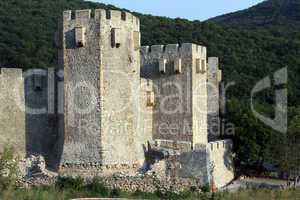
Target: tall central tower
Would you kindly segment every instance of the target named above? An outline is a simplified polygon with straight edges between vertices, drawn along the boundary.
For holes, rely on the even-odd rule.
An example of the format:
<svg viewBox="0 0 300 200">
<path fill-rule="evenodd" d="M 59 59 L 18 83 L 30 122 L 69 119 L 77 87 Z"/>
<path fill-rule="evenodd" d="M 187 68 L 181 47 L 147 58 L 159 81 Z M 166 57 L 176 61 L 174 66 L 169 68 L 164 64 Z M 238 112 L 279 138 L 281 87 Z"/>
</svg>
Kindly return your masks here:
<svg viewBox="0 0 300 200">
<path fill-rule="evenodd" d="M 140 51 L 140 42 L 139 19 L 129 13 L 118 11 L 108 11 L 100 9 L 93 12 L 89 10 L 77 10 L 73 16 L 72 11 L 64 11 L 63 28 L 63 53 L 65 101 L 64 105 L 65 113 L 64 125 L 63 150 L 61 164 L 62 169 L 74 168 L 79 169 L 86 166 L 98 169 L 115 169 L 135 167 L 143 162 L 143 147 L 136 141 L 139 117 L 138 109 L 139 101 L 138 87 L 140 83 Z"/>
</svg>

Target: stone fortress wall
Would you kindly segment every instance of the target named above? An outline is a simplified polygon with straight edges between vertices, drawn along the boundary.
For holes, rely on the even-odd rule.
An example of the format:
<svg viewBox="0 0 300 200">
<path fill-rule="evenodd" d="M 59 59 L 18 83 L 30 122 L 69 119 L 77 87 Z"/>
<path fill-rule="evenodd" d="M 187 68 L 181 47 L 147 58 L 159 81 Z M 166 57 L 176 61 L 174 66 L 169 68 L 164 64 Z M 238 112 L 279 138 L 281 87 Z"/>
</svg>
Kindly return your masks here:
<svg viewBox="0 0 300 200">
<path fill-rule="evenodd" d="M 63 110 L 60 108 L 62 103 L 62 96 L 58 97 L 58 84 L 60 80 L 55 69 L 50 68 L 48 69 L 32 69 L 26 70 L 23 74 L 25 86 L 24 90 L 25 96 L 26 126 L 26 149 L 27 155 L 42 155 L 45 159 L 50 168 L 56 168 L 57 162 L 56 160 L 59 159 L 59 151 L 62 150 L 58 148 L 57 143 L 59 140 L 59 130 L 64 127 L 59 126 L 58 120 L 59 116 L 63 115 Z"/>
<path fill-rule="evenodd" d="M 57 170 L 63 174 L 109 174 L 115 172 L 135 172 L 139 169 L 149 166 L 147 156 L 152 148 L 161 151 L 168 152 L 166 174 L 176 174 L 180 177 L 196 178 L 204 183 L 210 183 L 213 178 L 218 187 L 223 186 L 233 179 L 233 166 L 229 141 L 218 141 L 219 132 L 209 132 L 212 126 L 219 127 L 219 92 L 217 87 L 221 80 L 221 72 L 218 68 L 218 58 L 207 58 L 206 47 L 188 43 L 140 47 L 140 23 L 138 18 L 129 13 L 99 9 L 94 11 L 88 10 L 64 11 L 59 41 L 59 69 L 31 70 L 32 75 L 17 69 L 2 69 L 1 77 L 1 99 L 11 107 L 0 106 L 2 112 L 0 123 L 1 130 L 0 147 L 10 140 L 19 153 L 43 155 L 46 159 L 48 167 Z M 23 90 L 19 93 L 23 99 L 20 103 L 27 109 L 19 110 L 14 104 L 9 86 L 15 78 L 23 84 Z M 46 112 L 36 113 L 29 112 L 32 107 Z M 216 85 L 217 90 L 211 90 L 210 84 Z M 213 174 L 210 169 L 212 162 L 214 166 Z M 57 70 L 63 68 L 63 73 Z"/>
<path fill-rule="evenodd" d="M 211 182 L 212 178 L 213 178 L 215 185 L 218 187 L 226 186 L 229 183 L 234 179 L 234 169 L 233 156 L 232 151 L 233 145 L 231 140 L 218 140 L 220 141 L 211 142 L 207 145 L 208 159 L 208 171 L 210 172 L 209 181 Z"/>
<path fill-rule="evenodd" d="M 42 155 L 46 160 L 49 167 L 55 168 L 55 164 L 59 158 L 59 149 L 57 145 L 59 138 L 58 129 L 61 129 L 57 122 L 58 116 L 63 114 L 63 109 L 59 115 L 58 108 L 57 86 L 58 80 L 56 74 L 55 69 L 51 68 L 47 69 L 30 69 L 23 72 L 22 69 L 10 68 L 1 68 L 1 73 L 0 77 L 1 83 L 1 93 L 0 97 L 2 102 L 1 107 L 0 134 L 1 132 L 0 146 L 2 150 L 5 145 L 11 145 L 16 149 L 17 153 L 24 156 L 37 155 Z"/>
<path fill-rule="evenodd" d="M 213 142 L 209 142 L 208 144 L 193 150 L 185 148 L 189 146 L 183 142 L 177 142 L 175 147 L 173 140 L 160 140 L 156 144 L 156 148 L 163 148 L 164 150 L 169 149 L 169 152 L 176 151 L 171 156 L 163 160 L 163 166 L 161 166 L 160 173 L 166 174 L 170 178 L 175 177 L 188 178 L 192 178 L 199 181 L 203 184 L 210 184 L 214 183 L 217 188 L 225 186 L 229 183 L 234 179 L 234 169 L 232 149 L 232 140 L 220 140 Z"/>
<path fill-rule="evenodd" d="M 10 68 L 0 68 L 0 92 L 1 90 L 0 99 L 0 146 L 2 151 L 5 146 L 9 144 L 15 149 L 16 153 L 20 156 L 26 156 L 25 129 L 25 119 L 24 96 L 24 82 L 22 74 L 22 69 Z"/>
</svg>

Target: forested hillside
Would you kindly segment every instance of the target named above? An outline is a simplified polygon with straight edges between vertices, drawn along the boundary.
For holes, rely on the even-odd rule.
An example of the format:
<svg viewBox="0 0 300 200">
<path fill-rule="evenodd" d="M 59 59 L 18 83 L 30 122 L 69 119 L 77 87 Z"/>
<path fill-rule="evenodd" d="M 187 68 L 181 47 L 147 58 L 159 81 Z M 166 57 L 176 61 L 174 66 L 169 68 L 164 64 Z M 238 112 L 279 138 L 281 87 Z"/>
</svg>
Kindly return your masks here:
<svg viewBox="0 0 300 200">
<path fill-rule="evenodd" d="M 300 21 L 300 0 L 268 0 L 261 3 L 248 9 L 233 13 L 222 15 L 209 20 L 210 21 L 215 22 L 221 24 L 225 26 L 231 26 L 247 28 L 251 27 L 252 28 L 257 28 L 255 29 L 278 26 L 282 26 L 299 29 Z"/>
<path fill-rule="evenodd" d="M 235 86 L 228 91 L 228 113 L 227 118 L 236 125 L 236 151 L 241 161 L 245 163 L 262 163 L 266 161 L 277 164 L 286 163 L 286 154 L 279 156 L 278 152 L 285 153 L 291 149 L 281 150 L 284 141 L 288 147 L 292 141 L 286 141 L 286 137 L 274 131 L 254 118 L 250 110 L 250 93 L 255 84 L 259 80 L 281 68 L 288 67 L 289 73 L 288 93 L 289 99 L 289 138 L 297 138 L 293 142 L 299 143 L 300 117 L 300 107 L 299 103 L 300 89 L 300 0 L 269 0 L 249 9 L 212 19 L 205 22 L 158 17 L 136 13 L 141 20 L 142 43 L 146 45 L 191 42 L 207 45 L 209 56 L 219 56 L 224 74 L 225 82 L 236 82 Z M 0 0 L 0 66 L 7 67 L 37 68 L 42 67 L 56 67 L 56 50 L 54 46 L 54 36 L 63 10 L 72 9 L 99 8 L 116 8 L 112 6 L 107 6 L 103 4 L 86 2 L 78 0 Z M 274 94 L 271 89 L 267 94 L 261 96 L 259 102 L 258 109 L 272 115 L 272 108 L 274 101 Z M 294 156 L 300 158 L 298 154 Z"/>
</svg>

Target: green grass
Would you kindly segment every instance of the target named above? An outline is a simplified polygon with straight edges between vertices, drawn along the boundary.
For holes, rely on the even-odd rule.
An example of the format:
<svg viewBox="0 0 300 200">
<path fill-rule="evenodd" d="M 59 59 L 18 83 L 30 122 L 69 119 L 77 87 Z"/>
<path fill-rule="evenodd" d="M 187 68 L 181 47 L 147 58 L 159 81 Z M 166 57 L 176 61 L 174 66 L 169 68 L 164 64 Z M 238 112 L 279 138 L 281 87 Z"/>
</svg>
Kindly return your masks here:
<svg viewBox="0 0 300 200">
<path fill-rule="evenodd" d="M 296 200 L 300 199 L 300 190 L 271 190 L 261 189 L 259 190 L 253 190 L 241 191 L 234 193 L 219 194 L 217 199 L 228 200 Z"/>
<path fill-rule="evenodd" d="M 50 187 L 45 187 L 26 189 L 19 189 L 4 191 L 1 192 L 0 197 L 1 200 L 56 200 L 68 200 L 73 198 L 102 197 L 116 197 L 120 198 L 141 199 L 186 199 L 215 200 L 300 200 L 300 190 L 263 190 L 265 189 L 257 190 L 250 190 L 240 191 L 233 193 L 224 192 L 220 193 L 217 193 L 212 196 L 208 193 L 200 195 L 189 191 L 179 194 L 170 193 L 162 194 L 158 192 L 152 194 L 150 193 L 137 192 L 133 193 L 124 192 L 119 190 L 111 190 L 103 187 L 99 188 L 92 188 L 89 186 L 85 186 L 81 188 L 77 189 L 67 188 L 63 189 L 59 189 L 56 187 L 52 186 Z"/>
<path fill-rule="evenodd" d="M 162 199 L 175 200 L 188 199 L 193 200 L 197 199 L 202 200 L 300 200 L 300 189 L 294 190 L 276 190 L 256 189 L 240 191 L 234 193 L 222 192 L 211 195 L 211 194 L 207 192 L 202 194 L 197 193 L 195 188 L 192 187 L 188 190 L 178 194 L 162 189 L 160 184 L 155 184 L 156 192 L 152 193 L 147 193 L 139 191 L 131 193 L 119 190 L 120 189 L 111 189 L 106 186 L 100 177 L 95 177 L 92 181 L 87 182 L 81 177 L 74 178 L 70 177 L 58 177 L 55 183 L 51 186 L 25 188 L 21 188 L 16 185 L 17 172 L 15 168 L 16 166 L 12 159 L 13 151 L 9 148 L 5 148 L 4 151 L 0 156 L 0 200 L 68 200 L 76 198 L 116 198 L 139 199 Z M 202 187 L 202 191 L 208 190 L 208 186 Z M 8 175 L 4 175 L 5 173 L 8 169 Z"/>
<path fill-rule="evenodd" d="M 86 188 L 85 189 L 75 190 L 71 189 L 59 190 L 54 187 L 45 187 L 43 188 L 20 189 L 18 189 L 11 191 L 5 191 L 0 194 L 0 199 L 7 200 L 63 200 L 67 200 L 75 198 L 87 198 L 91 197 L 96 198 L 96 197 L 101 198 L 124 198 L 145 199 L 161 199 L 154 194 L 140 192 L 130 193 L 118 190 L 109 190 L 109 192 L 103 194 L 103 191 L 92 191 Z"/>
</svg>

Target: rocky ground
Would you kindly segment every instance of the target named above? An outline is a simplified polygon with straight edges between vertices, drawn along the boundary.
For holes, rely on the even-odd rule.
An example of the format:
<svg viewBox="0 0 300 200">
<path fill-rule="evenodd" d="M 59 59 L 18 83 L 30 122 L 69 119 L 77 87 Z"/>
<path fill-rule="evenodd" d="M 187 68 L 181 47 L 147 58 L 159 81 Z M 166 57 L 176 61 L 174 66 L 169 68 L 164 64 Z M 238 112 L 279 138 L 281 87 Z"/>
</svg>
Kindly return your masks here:
<svg viewBox="0 0 300 200">
<path fill-rule="evenodd" d="M 273 179 L 263 178 L 243 178 L 243 177 L 239 179 L 234 181 L 229 185 L 221 189 L 222 191 L 226 191 L 235 192 L 241 189 L 258 188 L 277 189 L 284 189 L 288 188 L 286 180 Z M 297 187 L 300 187 L 300 181 L 297 185 Z"/>
<path fill-rule="evenodd" d="M 161 170 L 160 164 L 158 164 L 153 166 L 152 170 L 151 170 L 146 173 L 142 174 L 138 173 L 134 175 L 129 175 L 122 173 L 117 173 L 111 176 L 107 177 L 99 177 L 103 182 L 103 184 L 109 188 L 114 189 L 116 188 L 124 191 L 131 192 L 139 191 L 152 193 L 158 190 L 162 192 L 167 191 L 171 191 L 177 193 L 188 190 L 199 191 L 200 193 L 200 184 L 196 180 L 190 179 L 168 178 L 164 175 L 163 170 Z M 57 179 L 58 174 L 50 171 L 46 169 L 46 165 L 45 160 L 42 156 L 32 156 L 19 162 L 20 173 L 19 184 L 25 187 L 37 186 L 46 185 L 54 185 Z M 85 179 L 87 183 L 88 182 L 92 181 L 92 176 Z"/>
<path fill-rule="evenodd" d="M 55 183 L 57 176 L 58 178 L 58 173 L 52 172 L 46 169 L 46 164 L 45 159 L 41 156 L 33 156 L 33 155 L 28 158 L 20 161 L 19 162 L 19 176 L 18 183 L 23 186 L 28 187 L 34 185 L 50 185 Z"/>
<path fill-rule="evenodd" d="M 200 191 L 200 186 L 196 181 L 189 179 L 173 179 L 167 178 L 163 179 L 159 179 L 154 175 L 142 175 L 131 177 L 122 176 L 118 175 L 113 175 L 115 176 L 104 178 L 104 182 L 108 187 L 113 188 L 119 188 L 125 191 L 131 192 L 140 191 L 152 193 L 159 190 L 159 191 L 163 192 L 170 191 L 177 193 L 183 192 L 184 191 L 188 191 L 192 190 L 201 192 Z"/>
</svg>

